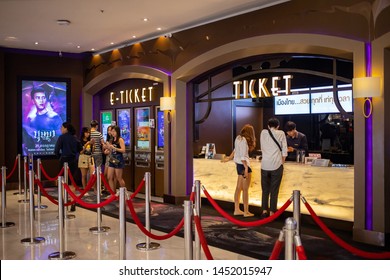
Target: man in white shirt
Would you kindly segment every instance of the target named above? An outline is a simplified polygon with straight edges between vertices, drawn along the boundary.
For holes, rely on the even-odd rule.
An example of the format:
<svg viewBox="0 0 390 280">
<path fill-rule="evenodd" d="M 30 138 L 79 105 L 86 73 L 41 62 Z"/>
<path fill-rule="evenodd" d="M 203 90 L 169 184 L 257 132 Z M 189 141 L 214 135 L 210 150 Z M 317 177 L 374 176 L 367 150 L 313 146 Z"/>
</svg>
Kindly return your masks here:
<svg viewBox="0 0 390 280">
<path fill-rule="evenodd" d="M 270 118 L 268 121 L 268 129 L 263 129 L 260 135 L 260 142 L 262 154 L 261 169 L 262 200 L 262 212 L 261 217 L 264 218 L 274 214 L 277 210 L 277 202 L 280 184 L 283 176 L 283 165 L 287 156 L 287 143 L 285 133 L 279 129 L 279 120 L 275 118 Z"/>
</svg>

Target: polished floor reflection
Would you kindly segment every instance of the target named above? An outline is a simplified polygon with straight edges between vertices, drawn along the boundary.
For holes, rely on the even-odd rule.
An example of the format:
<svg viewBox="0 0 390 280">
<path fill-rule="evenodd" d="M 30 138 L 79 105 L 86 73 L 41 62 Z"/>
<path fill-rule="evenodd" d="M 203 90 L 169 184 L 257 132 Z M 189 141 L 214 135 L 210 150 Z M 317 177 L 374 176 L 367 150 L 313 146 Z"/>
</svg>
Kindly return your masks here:
<svg viewBox="0 0 390 280">
<path fill-rule="evenodd" d="M 42 199 L 42 205 L 48 205 L 46 209 L 35 210 L 35 219 L 33 223 L 30 222 L 30 203 L 17 202 L 25 197 L 18 195 L 14 195 L 15 191 L 7 191 L 6 196 L 6 209 L 5 222 L 14 223 L 15 226 L 1 228 L 0 259 L 5 260 L 48 260 L 49 255 L 61 251 L 59 234 L 58 207 L 44 197 Z M 118 260 L 120 255 L 119 228 L 119 220 L 103 215 L 102 225 L 110 228 L 109 232 L 96 234 L 90 232 L 90 228 L 97 226 L 97 216 L 95 212 L 78 207 L 75 213 L 67 213 L 74 215 L 75 219 L 65 219 L 64 238 L 62 244 L 62 252 L 74 252 L 77 260 Z M 146 251 L 137 249 L 136 245 L 146 241 L 145 236 L 134 223 L 126 223 L 126 259 L 137 260 L 185 260 L 184 239 L 180 237 L 174 236 L 166 240 L 158 241 L 150 240 L 160 244 L 160 249 Z M 251 258 L 210 246 L 211 255 L 218 260 L 242 260 Z M 30 239 L 40 237 L 46 239 L 42 243 L 31 245 L 30 242 L 22 243 L 22 239 Z M 164 235 L 165 233 L 153 231 L 157 235 Z M 207 259 L 202 251 L 202 259 Z"/>
</svg>

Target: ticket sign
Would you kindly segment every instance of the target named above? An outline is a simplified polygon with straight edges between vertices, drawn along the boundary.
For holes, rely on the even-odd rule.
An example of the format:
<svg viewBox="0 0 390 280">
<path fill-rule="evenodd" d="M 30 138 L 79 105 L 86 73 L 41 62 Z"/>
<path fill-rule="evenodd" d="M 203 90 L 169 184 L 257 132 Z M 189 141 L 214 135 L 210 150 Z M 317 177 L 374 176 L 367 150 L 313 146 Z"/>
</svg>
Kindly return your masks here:
<svg viewBox="0 0 390 280">
<path fill-rule="evenodd" d="M 281 115 L 304 114 L 310 114 L 310 94 L 299 94 L 295 95 L 291 95 L 275 96 L 274 99 L 274 103 L 275 115 Z"/>
</svg>

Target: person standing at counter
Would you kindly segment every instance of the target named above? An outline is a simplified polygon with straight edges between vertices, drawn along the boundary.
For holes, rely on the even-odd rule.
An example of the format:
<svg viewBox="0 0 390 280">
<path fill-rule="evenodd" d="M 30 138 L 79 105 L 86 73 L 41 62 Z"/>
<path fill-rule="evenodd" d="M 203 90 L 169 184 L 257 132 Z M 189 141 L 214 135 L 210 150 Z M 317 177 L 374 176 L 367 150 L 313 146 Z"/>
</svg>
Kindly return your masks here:
<svg viewBox="0 0 390 280">
<path fill-rule="evenodd" d="M 255 150 L 256 140 L 253 126 L 246 124 L 241 130 L 239 135 L 236 137 L 233 151 L 229 157 L 224 158 L 223 162 L 226 162 L 233 158 L 233 159 L 236 164 L 236 168 L 238 177 L 237 179 L 237 183 L 234 195 L 234 215 L 242 215 L 245 217 L 251 217 L 255 215 L 249 212 L 249 198 L 248 191 L 251 181 L 251 175 L 252 171 L 250 167 L 249 152 Z M 240 206 L 241 192 L 243 199 L 244 211 L 240 210 Z"/>
<path fill-rule="evenodd" d="M 261 167 L 262 204 L 262 211 L 261 218 L 265 218 L 274 214 L 277 210 L 277 203 L 279 190 L 283 174 L 283 165 L 287 156 L 287 143 L 285 133 L 279 129 L 279 120 L 275 118 L 270 118 L 268 121 L 268 129 L 263 129 L 260 135 L 260 142 L 262 154 Z"/>
<path fill-rule="evenodd" d="M 288 121 L 285 126 L 285 130 L 287 135 L 287 147 L 288 155 L 286 159 L 287 160 L 296 161 L 298 151 L 304 151 L 305 156 L 309 155 L 308 154 L 308 144 L 306 135 L 296 130 L 296 125 L 293 121 Z"/>
</svg>

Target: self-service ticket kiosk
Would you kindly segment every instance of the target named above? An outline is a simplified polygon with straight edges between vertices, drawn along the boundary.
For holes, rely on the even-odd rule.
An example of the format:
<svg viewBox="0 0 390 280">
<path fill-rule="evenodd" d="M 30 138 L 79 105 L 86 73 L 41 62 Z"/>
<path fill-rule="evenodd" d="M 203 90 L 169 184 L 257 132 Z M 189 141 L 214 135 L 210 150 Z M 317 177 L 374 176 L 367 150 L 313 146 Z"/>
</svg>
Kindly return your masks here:
<svg viewBox="0 0 390 280">
<path fill-rule="evenodd" d="M 163 192 L 164 188 L 163 189 L 164 179 L 164 112 L 160 110 L 160 106 L 157 106 L 155 115 L 156 117 L 156 134 L 155 157 L 155 182 L 156 188 L 155 188 L 157 196 L 163 196 Z"/>
<path fill-rule="evenodd" d="M 151 140 L 152 140 L 151 133 L 150 121 L 151 117 L 151 111 L 150 107 L 142 107 L 134 109 L 135 117 L 135 132 L 134 155 L 135 170 L 134 175 L 135 183 L 135 187 L 137 187 L 144 177 L 145 172 L 152 172 L 152 167 L 151 163 L 152 159 Z M 152 188 L 152 194 L 154 193 Z"/>
<path fill-rule="evenodd" d="M 123 153 L 124 161 L 125 165 L 123 175 L 125 182 L 129 182 L 127 185 L 130 190 L 134 191 L 134 184 L 130 182 L 132 182 L 133 174 L 132 167 L 133 169 L 132 160 L 132 149 L 131 151 L 132 143 L 132 117 L 130 108 L 123 109 L 117 109 L 116 114 L 117 124 L 120 129 L 121 136 L 124 140 L 126 150 L 124 154 Z"/>
</svg>

